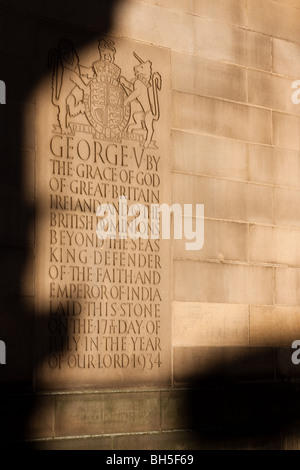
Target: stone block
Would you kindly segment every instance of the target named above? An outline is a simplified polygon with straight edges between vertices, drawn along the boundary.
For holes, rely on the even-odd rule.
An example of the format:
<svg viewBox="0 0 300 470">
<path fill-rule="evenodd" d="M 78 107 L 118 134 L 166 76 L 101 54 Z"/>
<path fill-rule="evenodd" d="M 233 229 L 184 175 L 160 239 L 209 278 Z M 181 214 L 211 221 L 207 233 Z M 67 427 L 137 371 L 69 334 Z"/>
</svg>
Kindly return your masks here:
<svg viewBox="0 0 300 470">
<path fill-rule="evenodd" d="M 178 92 L 174 92 L 172 101 L 173 105 L 173 128 L 198 133 L 202 133 L 245 141 L 268 144 L 271 144 L 271 111 L 215 99 Z"/>
<path fill-rule="evenodd" d="M 205 302 L 222 303 L 251 304 L 273 304 L 273 267 L 267 267 L 214 263 L 191 261 L 174 261 L 174 299 L 183 302 Z"/>
<path fill-rule="evenodd" d="M 66 395 L 56 396 L 55 401 L 55 437 L 71 436 L 75 436 L 122 433 L 127 432 L 130 424 L 130 431 L 135 432 L 158 431 L 160 424 L 160 403 L 159 392 L 133 392 L 129 393 L 117 393 L 77 395 Z"/>
<path fill-rule="evenodd" d="M 247 144 L 243 142 L 210 136 L 191 133 L 174 130 L 172 134 L 172 161 L 174 170 L 190 173 L 194 173 L 237 180 L 246 180 L 246 175 L 247 149 Z"/>
</svg>

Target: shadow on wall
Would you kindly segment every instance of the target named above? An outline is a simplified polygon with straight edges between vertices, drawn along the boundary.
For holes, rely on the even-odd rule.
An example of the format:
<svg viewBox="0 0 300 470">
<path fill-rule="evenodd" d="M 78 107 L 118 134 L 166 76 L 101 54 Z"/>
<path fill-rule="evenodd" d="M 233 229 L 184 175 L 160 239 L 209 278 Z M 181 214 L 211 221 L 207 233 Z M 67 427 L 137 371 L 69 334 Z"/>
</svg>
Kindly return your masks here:
<svg viewBox="0 0 300 470">
<path fill-rule="evenodd" d="M 114 9 L 119 0 L 55 0 L 46 4 L 40 1 L 0 0 L 0 77 L 7 85 L 7 105 L 0 107 L 0 145 L 1 161 L 0 184 L 1 197 L 0 202 L 1 217 L 0 236 L 0 339 L 5 342 L 7 349 L 7 366 L 0 366 L 0 424 L 0 446 L 7 446 L 7 442 L 20 442 L 28 431 L 27 426 L 28 416 L 34 412 L 35 402 L 32 392 L 34 388 L 33 370 L 34 330 L 33 266 L 34 252 L 35 195 L 34 184 L 35 157 L 33 152 L 34 144 L 34 125 L 29 121 L 24 140 L 23 116 L 34 119 L 34 103 L 30 96 L 42 77 L 36 75 L 34 63 L 37 32 L 47 22 L 58 19 L 60 29 L 63 23 L 76 35 L 76 26 L 88 26 L 96 37 L 110 30 Z M 191 392 L 181 391 L 177 409 L 181 420 L 181 428 L 194 429 L 191 448 L 254 448 L 264 447 L 281 448 L 283 434 L 298 424 L 300 409 L 298 402 L 300 395 L 298 388 L 284 381 L 275 381 L 275 352 L 274 357 L 267 363 L 260 353 L 245 353 L 243 358 L 233 359 L 224 367 L 223 361 L 218 361 L 205 372 L 178 378 L 178 385 L 195 390 Z M 273 368 L 273 376 L 269 375 L 270 363 Z M 35 312 L 39 317 L 48 319 L 40 312 Z M 47 319 L 41 327 L 47 329 Z"/>
<path fill-rule="evenodd" d="M 91 29 L 87 41 L 111 30 L 114 9 L 120 0 L 56 0 L 44 3 L 36 0 L 25 2 L 18 0 L 0 0 L 0 78 L 6 85 L 6 105 L 0 107 L 0 153 L 1 157 L 0 190 L 1 194 L 0 203 L 1 216 L 0 235 L 0 338 L 6 345 L 7 365 L 0 365 L 0 447 L 10 441 L 21 441 L 25 433 L 28 415 L 33 412 L 35 403 L 32 393 L 34 386 L 34 296 L 33 284 L 34 269 L 35 179 L 34 129 L 35 107 L 33 91 L 42 78 L 36 71 L 35 57 L 39 32 L 48 24 L 58 29 L 65 29 L 67 35 L 69 30 L 76 38 L 76 30 L 82 38 L 82 28 Z M 48 318 L 39 312 L 35 312 L 39 318 Z M 81 38 L 77 46 L 86 46 Z M 47 319 L 44 324 L 39 327 L 47 329 Z M 37 359 L 42 362 L 44 358 L 40 357 Z"/>
<path fill-rule="evenodd" d="M 277 450 L 282 449 L 297 450 L 300 442 L 300 386 L 299 382 L 300 366 L 295 366 L 291 360 L 292 350 L 287 348 L 214 348 L 209 352 L 207 348 L 200 348 L 194 352 L 192 361 L 194 370 L 198 369 L 198 373 L 190 373 L 182 368 L 175 370 L 175 379 L 178 386 L 192 388 L 183 399 L 184 407 L 181 411 L 188 419 L 183 425 L 194 430 L 192 447 L 204 449 L 236 449 Z M 191 363 L 192 349 L 182 349 L 178 353 L 182 362 Z"/>
</svg>

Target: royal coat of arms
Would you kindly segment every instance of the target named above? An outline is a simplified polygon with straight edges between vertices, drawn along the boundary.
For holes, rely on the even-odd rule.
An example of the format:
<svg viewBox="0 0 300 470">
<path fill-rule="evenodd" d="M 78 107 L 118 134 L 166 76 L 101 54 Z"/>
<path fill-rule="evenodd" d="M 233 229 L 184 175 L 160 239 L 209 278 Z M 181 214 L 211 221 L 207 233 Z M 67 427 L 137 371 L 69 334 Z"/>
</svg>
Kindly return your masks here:
<svg viewBox="0 0 300 470">
<path fill-rule="evenodd" d="M 115 62 L 116 50 L 114 41 L 100 38 L 98 48 L 100 58 L 89 66 L 81 66 L 79 57 L 71 42 L 65 39 L 60 40 L 57 50 L 50 51 L 50 63 L 53 69 L 52 90 L 52 103 L 58 107 L 58 123 L 55 127 L 55 132 L 66 134 L 74 134 L 76 130 L 93 134 L 96 139 L 120 142 L 124 138 L 139 141 L 144 148 L 155 147 L 153 139 L 155 130 L 154 125 L 160 118 L 159 95 L 162 85 L 162 80 L 160 74 L 152 71 L 152 62 L 143 60 L 134 51 L 133 54 L 138 63 L 134 68 L 134 79 L 128 80 L 123 76 L 121 69 Z M 81 115 L 85 118 L 80 122 L 73 122 L 72 119 Z"/>
</svg>

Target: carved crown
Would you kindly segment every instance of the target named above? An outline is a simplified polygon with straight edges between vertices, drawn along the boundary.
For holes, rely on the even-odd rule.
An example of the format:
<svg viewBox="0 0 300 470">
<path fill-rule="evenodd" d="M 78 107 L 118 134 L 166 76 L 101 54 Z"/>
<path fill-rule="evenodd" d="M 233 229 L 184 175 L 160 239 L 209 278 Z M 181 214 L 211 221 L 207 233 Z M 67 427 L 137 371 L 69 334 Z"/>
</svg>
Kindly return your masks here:
<svg viewBox="0 0 300 470">
<path fill-rule="evenodd" d="M 93 67 L 97 76 L 104 75 L 108 75 L 112 77 L 117 80 L 118 80 L 121 74 L 121 69 L 115 64 L 111 62 L 102 60 L 99 60 L 93 63 Z"/>
</svg>

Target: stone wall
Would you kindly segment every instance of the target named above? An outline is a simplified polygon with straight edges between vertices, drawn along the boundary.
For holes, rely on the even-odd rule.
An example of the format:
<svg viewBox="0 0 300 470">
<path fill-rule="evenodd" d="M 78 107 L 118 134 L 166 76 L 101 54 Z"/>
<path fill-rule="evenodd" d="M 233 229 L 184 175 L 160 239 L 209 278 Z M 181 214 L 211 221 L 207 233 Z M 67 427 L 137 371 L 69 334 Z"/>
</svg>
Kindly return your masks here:
<svg viewBox="0 0 300 470">
<path fill-rule="evenodd" d="M 300 274 L 299 161 L 300 107 L 292 102 L 293 82 L 300 79 L 300 1 L 293 0 L 131 0 L 100 2 L 53 2 L 51 7 L 33 1 L 25 3 L 0 1 L 0 77 L 7 85 L 7 104 L 0 109 L 0 142 L 3 170 L 1 174 L 1 281 L 0 338 L 7 347 L 7 365 L 0 368 L 3 440 L 26 440 L 28 446 L 39 448 L 156 449 L 205 449 L 228 448 L 259 449 L 297 449 L 299 445 L 298 367 L 291 362 L 291 343 L 300 338 L 299 278 Z M 172 182 L 165 197 L 178 204 L 205 204 L 205 243 L 202 251 L 186 251 L 183 240 L 169 241 L 173 256 L 166 262 L 170 269 L 168 293 L 170 313 L 166 325 L 167 369 L 163 386 L 154 379 L 137 385 L 127 377 L 118 379 L 116 386 L 76 383 L 41 387 L 39 369 L 45 358 L 35 354 L 42 327 L 38 317 L 44 318 L 36 302 L 41 274 L 36 262 L 43 247 L 39 233 L 44 215 L 40 201 L 41 176 L 38 147 L 41 110 L 37 92 L 47 78 L 39 68 L 41 50 L 56 46 L 55 38 L 71 36 L 84 51 L 104 31 L 119 42 L 132 41 L 135 48 L 158 50 L 170 60 L 170 89 L 164 92 L 170 99 L 164 131 L 171 164 Z M 42 39 L 45 31 L 50 31 L 48 40 Z"/>
</svg>

